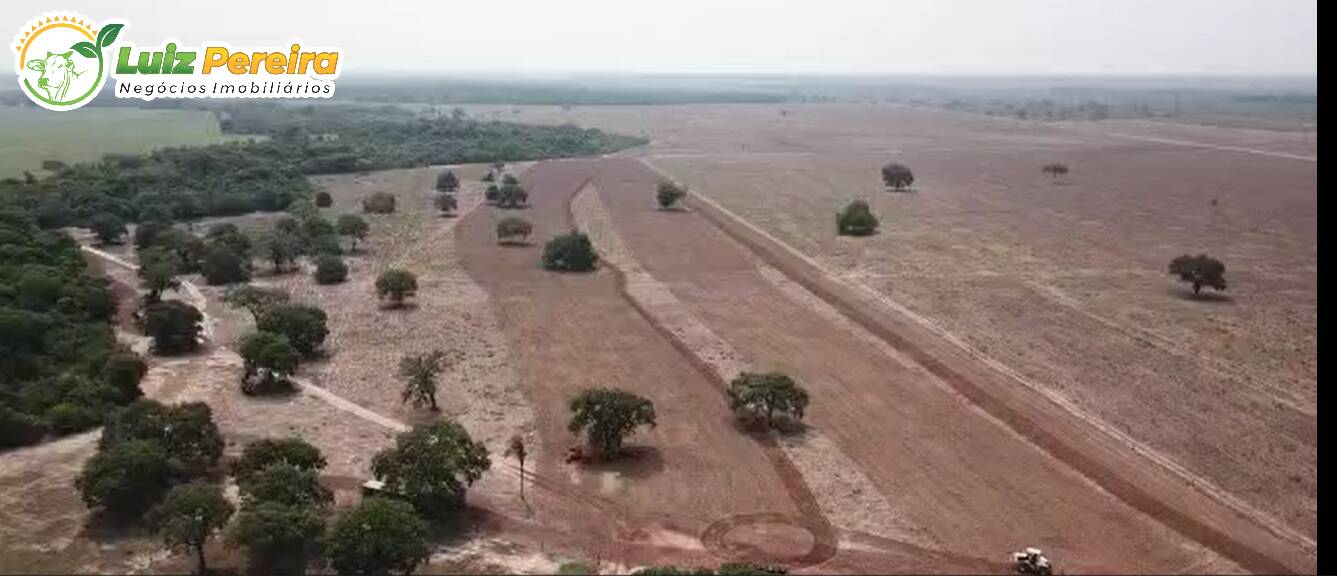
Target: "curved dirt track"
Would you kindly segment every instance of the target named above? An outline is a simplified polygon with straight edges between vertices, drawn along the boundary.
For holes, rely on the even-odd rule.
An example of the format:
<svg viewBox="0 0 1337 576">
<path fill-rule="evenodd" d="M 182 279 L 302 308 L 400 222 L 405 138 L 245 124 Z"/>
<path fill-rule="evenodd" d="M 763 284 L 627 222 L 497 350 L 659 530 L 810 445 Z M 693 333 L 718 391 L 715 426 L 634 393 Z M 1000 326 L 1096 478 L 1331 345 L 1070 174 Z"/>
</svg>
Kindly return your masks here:
<svg viewBox="0 0 1337 576">
<path fill-rule="evenodd" d="M 650 196 L 656 176 L 634 160 L 604 160 L 592 177 L 621 232 L 642 265 L 667 285 L 707 324 L 756 363 L 782 368 L 801 377 L 815 397 L 809 422 L 831 437 L 877 481 L 882 492 L 954 551 L 986 558 L 1010 547 L 1037 544 L 1055 551 L 1067 569 L 1078 571 L 1220 571 L 1241 569 L 1192 541 L 1196 540 L 1255 571 L 1305 570 L 1303 557 L 1282 562 L 1218 531 L 1178 507 L 1185 503 L 1162 500 L 1089 463 L 1104 458 L 1137 459 L 1130 454 L 1084 454 L 1063 452 L 1075 440 L 1041 442 L 1050 431 L 1003 415 L 1001 425 L 989 398 L 958 391 L 963 382 L 943 382 L 954 373 L 940 360 L 893 333 L 871 330 L 913 358 L 919 366 L 906 367 L 791 302 L 758 274 L 752 254 L 698 214 L 655 211 Z M 1267 536 L 1258 527 L 1240 526 L 1246 537 Z M 867 323 L 839 301 L 836 306 L 862 324 Z M 1068 425 L 1073 434 L 1091 434 L 1077 425 Z M 1155 496 L 1181 496 L 1174 489 Z M 789 262 L 772 262 L 792 270 Z"/>
<path fill-rule="evenodd" d="M 513 212 L 484 207 L 463 219 L 456 230 L 460 257 L 469 275 L 492 295 L 509 339 L 523 390 L 537 410 L 537 429 L 544 445 L 536 470 L 536 482 L 578 497 L 540 502 L 536 508 L 537 522 L 561 525 L 590 539 L 591 554 L 621 555 L 625 565 L 657 561 L 636 552 L 658 540 L 689 543 L 677 556 L 709 561 L 712 557 L 694 536 L 717 519 L 741 513 L 772 512 L 801 515 L 805 506 L 793 502 L 785 470 L 777 470 L 767 452 L 757 442 L 735 430 L 718 388 L 632 307 L 622 294 L 617 272 L 608 268 L 586 275 L 556 274 L 542 270 L 538 263 L 542 241 L 570 229 L 569 203 L 595 164 L 579 161 L 543 162 L 520 177 L 530 194 L 530 207 Z M 563 463 L 566 448 L 579 442 L 566 429 L 568 400 L 583 388 L 615 385 L 653 399 L 660 426 L 641 430 L 627 442 L 633 457 L 614 462 L 576 467 Z M 495 239 L 495 221 L 510 214 L 531 220 L 535 229 L 529 246 L 499 246 Z"/>
</svg>

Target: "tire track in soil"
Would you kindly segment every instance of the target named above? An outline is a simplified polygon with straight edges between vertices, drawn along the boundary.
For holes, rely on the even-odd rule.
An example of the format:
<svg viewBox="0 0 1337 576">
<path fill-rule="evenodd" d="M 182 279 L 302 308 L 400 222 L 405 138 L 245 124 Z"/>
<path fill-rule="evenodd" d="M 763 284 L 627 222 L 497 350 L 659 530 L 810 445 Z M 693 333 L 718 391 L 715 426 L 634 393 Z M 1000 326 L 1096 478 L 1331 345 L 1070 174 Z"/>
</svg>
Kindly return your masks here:
<svg viewBox="0 0 1337 576">
<path fill-rule="evenodd" d="M 772 435 L 747 434 L 763 451 L 785 488 L 788 496 L 801 514 L 797 524 L 812 535 L 814 543 L 811 549 L 800 557 L 784 561 L 798 569 L 822 564 L 835 556 L 838 544 L 835 528 L 823 511 L 799 471 Z M 717 386 L 722 397 L 728 386 L 689 346 L 630 294 L 626 276 L 621 269 L 602 258 L 599 265 L 614 274 L 620 296 L 704 378 Z M 728 532 L 711 531 L 720 525 L 728 526 L 734 520 L 743 523 L 758 514 L 743 514 L 727 517 L 712 524 L 699 536 L 704 546 L 713 550 L 727 550 L 722 539 Z M 578 228 L 572 205 L 578 193 L 594 180 L 592 175 L 579 184 L 566 200 L 565 211 L 568 227 L 573 230 Z M 765 558 L 751 558 L 757 561 L 765 561 Z"/>
<path fill-rule="evenodd" d="M 1028 414 L 978 384 L 923 347 L 892 329 L 837 291 L 851 289 L 819 264 L 725 209 L 713 200 L 694 190 L 689 192 L 688 201 L 699 208 L 698 213 L 723 233 L 746 247 L 762 261 L 775 268 L 827 302 L 849 318 L 906 355 L 955 389 L 967 399 L 1060 461 L 1070 466 L 1122 501 L 1191 539 L 1203 544 L 1252 571 L 1263 573 L 1293 573 L 1313 570 L 1316 563 L 1316 550 L 1312 541 L 1289 530 L 1239 502 L 1237 498 L 1187 477 L 1188 487 L 1225 509 L 1217 516 L 1244 522 L 1269 533 L 1271 537 L 1295 546 L 1299 554 L 1287 553 L 1284 560 L 1239 537 L 1228 529 L 1191 515 L 1178 505 L 1169 502 L 1136 483 L 1097 458 L 1085 453 L 1070 441 L 1073 435 L 1060 435 Z M 1005 367 L 981 358 L 974 358 L 1006 376 L 1018 377 Z M 935 325 L 921 328 L 956 345 L 955 340 L 939 333 Z M 1163 465 L 1152 455 L 1129 445 L 1135 453 L 1152 459 L 1154 464 Z M 663 171 L 643 160 L 648 168 L 662 175 Z M 908 320 L 932 322 L 911 314 Z M 1278 548 L 1275 542 L 1265 546 L 1275 552 Z M 1098 432 L 1109 433 L 1103 427 L 1095 426 Z M 1181 475 L 1176 468 L 1168 468 L 1169 472 Z M 824 282 L 835 283 L 837 288 L 828 287 Z M 1068 415 L 1081 419 L 1081 414 Z"/>
</svg>

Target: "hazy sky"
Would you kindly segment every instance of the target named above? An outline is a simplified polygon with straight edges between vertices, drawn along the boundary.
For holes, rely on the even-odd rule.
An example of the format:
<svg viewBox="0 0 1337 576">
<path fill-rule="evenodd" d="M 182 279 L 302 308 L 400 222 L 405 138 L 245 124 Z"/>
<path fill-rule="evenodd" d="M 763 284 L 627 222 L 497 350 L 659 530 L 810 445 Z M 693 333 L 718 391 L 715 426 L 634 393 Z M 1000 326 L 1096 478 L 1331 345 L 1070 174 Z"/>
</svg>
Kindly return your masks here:
<svg viewBox="0 0 1337 576">
<path fill-rule="evenodd" d="M 94 18 L 124 17 L 130 24 L 121 37 L 147 45 L 172 35 L 189 44 L 216 39 L 240 45 L 283 45 L 295 37 L 311 45 L 336 45 L 346 49 L 346 71 L 541 72 L 580 71 L 716 73 L 761 72 L 1046 74 L 1051 73 L 1176 73 L 1317 75 L 1317 0 L 436 0 L 419 2 L 352 0 L 301 3 L 281 0 L 209 2 L 147 0 L 0 1 L 0 22 L 5 39 L 37 13 L 55 9 L 76 10 Z"/>
</svg>

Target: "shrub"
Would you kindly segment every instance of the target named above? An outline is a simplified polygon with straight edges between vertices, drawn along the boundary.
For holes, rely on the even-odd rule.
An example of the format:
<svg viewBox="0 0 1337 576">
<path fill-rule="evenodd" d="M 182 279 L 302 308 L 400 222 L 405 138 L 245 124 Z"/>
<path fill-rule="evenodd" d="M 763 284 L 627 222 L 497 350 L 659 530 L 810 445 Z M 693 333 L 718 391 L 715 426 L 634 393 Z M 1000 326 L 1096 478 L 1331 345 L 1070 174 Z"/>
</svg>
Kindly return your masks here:
<svg viewBox="0 0 1337 576">
<path fill-rule="evenodd" d="M 1182 255 L 1174 259 L 1168 266 L 1168 273 L 1179 276 L 1180 281 L 1191 284 L 1195 295 L 1199 294 L 1202 287 L 1207 286 L 1219 291 L 1224 291 L 1228 287 L 1224 277 L 1225 267 L 1223 263 L 1204 254 L 1199 254 L 1198 256 Z"/>
<path fill-rule="evenodd" d="M 332 206 L 332 197 L 327 191 L 320 191 L 315 196 L 315 205 L 319 208 L 327 208 Z"/>
<path fill-rule="evenodd" d="M 545 269 L 558 271 L 581 272 L 593 270 L 598 260 L 598 256 L 586 234 L 577 231 L 573 231 L 567 234 L 555 237 L 546 244 L 542 256 L 542 263 Z"/>
<path fill-rule="evenodd" d="M 438 175 L 436 187 L 437 190 L 448 194 L 456 191 L 459 184 L 458 178 L 449 170 L 445 170 Z"/>
<path fill-rule="evenodd" d="M 415 295 L 418 287 L 416 277 L 413 273 L 400 269 L 389 269 L 382 273 L 376 280 L 375 286 L 378 298 L 388 299 L 393 307 L 400 307 L 405 299 Z"/>
<path fill-rule="evenodd" d="M 1056 178 L 1069 172 L 1069 169 L 1067 165 L 1062 163 L 1051 163 L 1043 166 L 1041 171 L 1052 178 Z"/>
<path fill-rule="evenodd" d="M 376 214 L 386 214 L 395 212 L 396 204 L 395 196 L 386 192 L 377 192 L 364 199 L 362 203 L 364 212 Z"/>
<path fill-rule="evenodd" d="M 89 219 L 89 227 L 97 239 L 99 243 L 104 245 L 113 244 L 120 244 L 127 231 L 125 223 L 117 215 L 110 213 L 100 213 Z"/>
<path fill-rule="evenodd" d="M 447 194 L 439 194 L 434 199 L 434 204 L 439 211 L 444 214 L 449 214 L 454 212 L 459 205 L 455 196 Z"/>
<path fill-rule="evenodd" d="M 656 198 L 661 209 L 667 209 L 673 206 L 686 195 L 686 189 L 678 186 L 673 182 L 666 180 L 661 180 L 658 184 Z"/>
<path fill-rule="evenodd" d="M 913 185 L 915 179 L 911 170 L 905 166 L 895 162 L 890 162 L 883 167 L 881 173 L 885 185 L 890 188 L 897 191 L 901 191 Z"/>
<path fill-rule="evenodd" d="M 365 220 L 359 216 L 350 214 L 340 216 L 337 222 L 337 230 L 339 235 L 351 237 L 352 241 L 352 250 L 356 251 L 358 241 L 364 240 L 369 230 L 369 226 Z"/>
<path fill-rule="evenodd" d="M 316 258 L 316 269 L 314 275 L 316 282 L 323 285 L 336 284 L 344 282 L 347 278 L 348 273 L 348 269 L 342 258 L 336 255 L 330 254 L 322 254 Z"/>
<path fill-rule="evenodd" d="M 531 223 L 521 218 L 515 217 L 506 217 L 497 222 L 496 229 L 497 238 L 500 243 L 506 243 L 514 241 L 518 237 L 520 242 L 524 242 L 532 232 L 533 228 Z"/>
<path fill-rule="evenodd" d="M 845 207 L 836 217 L 838 234 L 854 236 L 866 236 L 874 234 L 877 230 L 879 224 L 878 220 L 871 212 L 869 204 L 862 200 L 855 200 Z"/>
<path fill-rule="evenodd" d="M 256 326 L 260 331 L 283 335 L 298 352 L 308 358 L 317 356 L 328 333 L 326 312 L 314 306 L 290 303 L 283 303 L 271 307 L 262 314 Z"/>
</svg>

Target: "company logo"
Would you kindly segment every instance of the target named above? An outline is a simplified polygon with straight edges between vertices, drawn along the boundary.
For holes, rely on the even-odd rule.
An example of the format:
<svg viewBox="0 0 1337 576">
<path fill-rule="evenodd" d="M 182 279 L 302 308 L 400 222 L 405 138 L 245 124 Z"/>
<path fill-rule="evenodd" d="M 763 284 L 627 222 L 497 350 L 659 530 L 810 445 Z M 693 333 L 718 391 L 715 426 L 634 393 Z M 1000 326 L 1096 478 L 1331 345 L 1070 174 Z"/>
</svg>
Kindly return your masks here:
<svg viewBox="0 0 1337 576">
<path fill-rule="evenodd" d="M 158 46 L 140 49 L 133 43 L 120 38 L 128 23 L 114 19 L 100 22 L 73 12 L 50 12 L 30 21 L 18 32 L 12 45 L 20 89 L 36 104 L 53 111 L 75 110 L 91 101 L 103 87 L 108 77 L 116 78 L 115 97 L 151 100 L 158 98 L 330 98 L 334 92 L 334 80 L 339 76 L 342 52 L 339 48 L 305 48 L 296 40 L 279 47 L 235 48 L 224 42 L 206 42 L 200 47 L 186 46 L 171 37 Z"/>
</svg>

